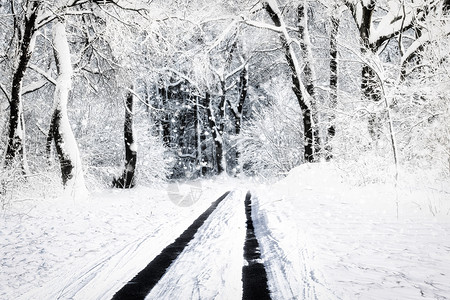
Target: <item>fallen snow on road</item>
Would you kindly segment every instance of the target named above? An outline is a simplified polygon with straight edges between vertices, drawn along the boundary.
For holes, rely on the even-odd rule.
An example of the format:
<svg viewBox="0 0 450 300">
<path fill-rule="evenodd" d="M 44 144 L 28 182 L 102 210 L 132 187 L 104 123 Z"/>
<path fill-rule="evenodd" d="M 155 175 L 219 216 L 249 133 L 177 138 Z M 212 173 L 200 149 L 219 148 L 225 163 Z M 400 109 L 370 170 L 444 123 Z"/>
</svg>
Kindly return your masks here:
<svg viewBox="0 0 450 300">
<path fill-rule="evenodd" d="M 222 176 L 213 181 L 204 181 L 200 184 L 167 186 L 156 188 L 138 187 L 131 190 L 108 190 L 94 194 L 85 200 L 44 197 L 27 201 L 12 201 L 0 218 L 0 299 L 109 299 L 168 245 L 174 241 L 209 205 L 229 189 L 233 191 L 216 209 L 199 229 L 194 237 L 146 299 L 240 299 L 242 295 L 242 267 L 244 263 L 245 213 L 244 200 L 247 189 L 251 190 L 255 231 L 261 250 L 261 257 L 266 269 L 272 299 L 450 299 L 450 195 L 446 185 L 428 187 L 424 184 L 401 183 L 397 189 L 389 184 L 368 185 L 360 187 L 349 184 L 345 174 L 331 164 L 303 165 L 291 171 L 286 178 L 273 185 L 260 185 L 245 179 L 239 181 Z"/>
<path fill-rule="evenodd" d="M 242 284 L 240 275 L 242 271 L 243 255 L 243 248 L 245 237 L 245 217 L 243 201 L 245 193 L 240 191 L 234 191 L 222 202 L 206 221 L 186 248 L 168 270 L 148 296 L 146 300 L 155 299 L 242 299 Z"/>
</svg>

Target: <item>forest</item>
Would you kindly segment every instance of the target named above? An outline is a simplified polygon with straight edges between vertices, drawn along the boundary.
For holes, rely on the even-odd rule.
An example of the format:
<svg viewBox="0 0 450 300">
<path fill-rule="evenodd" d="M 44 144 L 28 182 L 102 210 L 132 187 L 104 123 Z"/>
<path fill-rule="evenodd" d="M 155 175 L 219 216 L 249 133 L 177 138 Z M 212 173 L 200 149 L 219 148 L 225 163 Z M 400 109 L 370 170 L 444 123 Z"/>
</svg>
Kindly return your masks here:
<svg viewBox="0 0 450 300">
<path fill-rule="evenodd" d="M 354 175 L 359 184 L 399 179 L 404 172 L 425 173 L 431 170 L 435 177 L 449 178 L 450 171 L 450 0 L 270 0 L 219 1 L 155 0 L 151 1 L 101 0 L 1 0 L 0 8 L 0 200 L 3 207 L 22 190 L 38 189 L 43 186 L 65 189 L 71 193 L 82 193 L 104 187 L 130 188 L 136 185 L 171 180 L 187 180 L 224 174 L 268 179 L 281 177 L 298 165 L 332 160 Z"/>
</svg>

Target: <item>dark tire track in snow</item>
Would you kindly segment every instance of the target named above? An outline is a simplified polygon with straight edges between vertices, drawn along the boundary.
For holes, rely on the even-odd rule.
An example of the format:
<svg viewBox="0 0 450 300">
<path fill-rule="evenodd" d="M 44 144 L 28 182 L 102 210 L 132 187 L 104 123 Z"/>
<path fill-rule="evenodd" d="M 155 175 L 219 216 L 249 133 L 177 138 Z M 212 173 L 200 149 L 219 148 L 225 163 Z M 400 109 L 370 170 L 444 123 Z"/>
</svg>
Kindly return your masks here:
<svg viewBox="0 0 450 300">
<path fill-rule="evenodd" d="M 135 300 L 144 299 L 161 278 L 172 263 L 179 255 L 193 238 L 195 234 L 214 210 L 215 210 L 221 201 L 225 199 L 229 192 L 227 192 L 219 198 L 186 229 L 173 243 L 169 245 L 142 270 L 113 296 L 112 300 L 120 300 L 131 299 Z"/>
<path fill-rule="evenodd" d="M 247 225 L 246 238 L 244 246 L 244 258 L 246 263 L 243 267 L 242 271 L 243 291 L 243 299 L 246 300 L 252 299 L 261 300 L 271 299 L 267 283 L 267 275 L 263 264 L 261 261 L 261 255 L 258 241 L 255 235 L 252 217 L 251 194 L 248 192 L 245 199 L 245 210 L 247 219 L 246 224 Z"/>
</svg>

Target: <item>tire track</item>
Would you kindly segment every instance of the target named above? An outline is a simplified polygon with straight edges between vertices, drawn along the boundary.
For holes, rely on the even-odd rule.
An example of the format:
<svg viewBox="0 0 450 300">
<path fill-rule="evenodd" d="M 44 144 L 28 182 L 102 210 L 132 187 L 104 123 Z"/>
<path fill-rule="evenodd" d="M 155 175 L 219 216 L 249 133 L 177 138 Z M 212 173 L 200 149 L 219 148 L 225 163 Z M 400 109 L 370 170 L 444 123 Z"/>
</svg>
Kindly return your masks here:
<svg viewBox="0 0 450 300">
<path fill-rule="evenodd" d="M 245 264 L 242 269 L 243 295 L 243 299 L 248 300 L 252 299 L 261 300 L 271 299 L 267 281 L 267 274 L 261 259 L 260 247 L 254 231 L 254 227 L 252 217 L 251 194 L 248 192 L 245 199 L 245 210 L 247 219 L 246 224 L 247 225 L 246 238 L 244 246 L 244 254 Z"/>
<path fill-rule="evenodd" d="M 173 243 L 169 245 L 140 272 L 113 296 L 112 300 L 133 299 L 137 300 L 144 299 L 161 278 L 172 263 L 178 256 L 192 239 L 198 230 L 210 215 L 225 198 L 230 193 L 227 192 L 219 198 L 184 231 Z"/>
</svg>

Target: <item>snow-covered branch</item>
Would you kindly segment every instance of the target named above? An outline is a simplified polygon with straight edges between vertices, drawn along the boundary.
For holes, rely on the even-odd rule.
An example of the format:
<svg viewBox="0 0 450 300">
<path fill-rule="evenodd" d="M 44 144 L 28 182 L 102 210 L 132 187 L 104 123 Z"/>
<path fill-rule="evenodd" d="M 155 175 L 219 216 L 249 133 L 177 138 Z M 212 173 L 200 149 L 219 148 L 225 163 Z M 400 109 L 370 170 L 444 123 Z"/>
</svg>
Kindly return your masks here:
<svg viewBox="0 0 450 300">
<path fill-rule="evenodd" d="M 172 68 L 165 68 L 160 71 L 168 71 L 173 73 L 189 82 L 189 83 L 197 89 L 197 91 L 200 91 L 198 84 L 193 79 L 182 73 Z"/>
<path fill-rule="evenodd" d="M 401 63 L 402 65 L 410 60 L 413 55 L 420 49 L 425 45 L 438 37 L 442 36 L 442 37 L 450 35 L 450 23 L 447 22 L 444 26 L 440 27 L 434 27 L 430 29 L 425 32 L 408 47 L 401 58 Z"/>
<path fill-rule="evenodd" d="M 46 72 L 37 66 L 30 63 L 29 68 L 32 70 L 41 75 L 49 81 L 47 82 L 53 83 L 51 84 L 56 85 L 56 81 L 51 75 L 49 72 Z"/>
<path fill-rule="evenodd" d="M 233 76 L 239 72 L 244 68 L 247 63 L 247 61 L 244 62 L 239 66 L 233 70 L 225 76 L 225 80 L 226 80 Z"/>
<path fill-rule="evenodd" d="M 36 81 L 24 87 L 22 91 L 22 95 L 27 95 L 25 94 L 31 93 L 38 90 L 43 87 L 48 83 L 48 80 L 42 79 L 43 80 Z"/>
<path fill-rule="evenodd" d="M 243 23 L 247 24 L 247 25 L 262 29 L 267 29 L 271 30 L 275 32 L 281 33 L 283 32 L 281 28 L 276 26 L 261 22 L 250 20 L 243 20 Z"/>
<path fill-rule="evenodd" d="M 76 7 L 89 2 L 89 0 L 74 0 L 64 3 L 57 7 L 47 7 L 46 11 L 39 16 L 36 21 L 36 29 L 40 29 L 60 16 L 65 15 L 67 12 L 69 8 Z M 85 11 L 85 13 L 90 13 L 92 12 Z M 73 15 L 76 12 L 72 12 Z"/>
<path fill-rule="evenodd" d="M 393 1 L 389 3 L 391 6 L 387 14 L 383 17 L 375 30 L 371 34 L 369 38 L 369 43 L 374 45 L 379 46 L 386 41 L 395 36 L 413 27 L 414 21 L 418 18 L 420 18 L 423 13 L 411 7 L 407 7 L 403 4 L 393 2 Z M 403 7 L 398 7 L 401 5 Z"/>
<path fill-rule="evenodd" d="M 134 89 L 128 88 L 125 89 L 129 92 L 137 99 L 143 104 L 154 111 L 162 111 L 162 109 L 159 109 L 151 105 L 139 96 L 137 92 Z M 131 111 L 128 113 L 133 114 Z M 125 99 L 124 102 L 125 104 Z M 127 109 L 126 105 L 125 106 Z"/>
<path fill-rule="evenodd" d="M 225 29 L 219 37 L 214 41 L 212 45 L 208 48 L 207 53 L 211 52 L 214 48 L 218 46 L 222 41 L 224 41 L 230 31 L 234 28 L 235 28 L 238 23 L 237 20 L 233 20 Z"/>
</svg>

